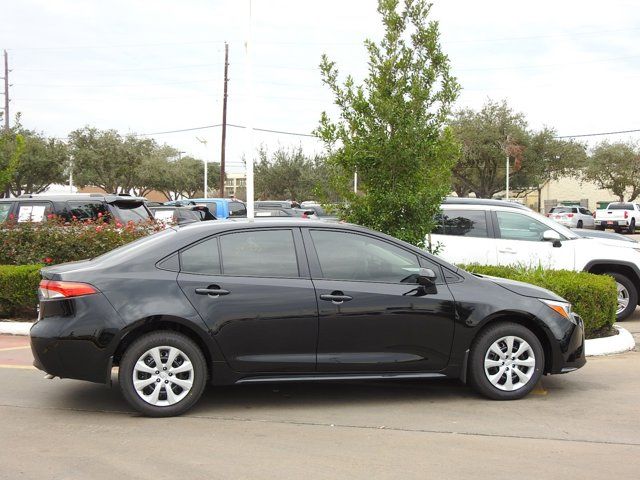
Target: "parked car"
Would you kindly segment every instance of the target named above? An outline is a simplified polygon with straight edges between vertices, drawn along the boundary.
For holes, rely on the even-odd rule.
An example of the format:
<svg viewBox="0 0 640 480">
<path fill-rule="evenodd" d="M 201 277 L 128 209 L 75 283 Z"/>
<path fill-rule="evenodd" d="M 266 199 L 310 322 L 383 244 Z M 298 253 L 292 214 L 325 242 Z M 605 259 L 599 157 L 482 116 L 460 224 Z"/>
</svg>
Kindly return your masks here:
<svg viewBox="0 0 640 480">
<path fill-rule="evenodd" d="M 207 206 L 193 205 L 181 207 L 176 206 L 162 205 L 153 206 L 147 205 L 156 220 L 171 224 L 176 224 L 180 225 L 199 221 L 212 220 L 217 219 L 210 212 Z"/>
<path fill-rule="evenodd" d="M 604 230 L 607 228 L 613 228 L 617 234 L 624 230 L 631 234 L 635 233 L 635 229 L 637 224 L 640 219 L 640 205 L 627 202 L 613 202 L 608 205 L 606 209 L 596 210 L 595 225 L 598 230 Z"/>
<path fill-rule="evenodd" d="M 145 204 L 145 199 L 131 196 L 92 193 L 86 194 L 51 195 L 46 194 L 38 195 L 25 195 L 15 198 L 8 198 L 0 199 L 0 223 L 13 219 L 18 222 L 42 222 L 47 220 L 49 215 L 53 214 L 67 221 L 78 220 L 95 220 L 99 218 L 112 219 L 123 224 L 132 221 L 136 223 L 152 220 L 153 216 Z"/>
<path fill-rule="evenodd" d="M 432 247 L 439 248 L 438 255 L 452 263 L 461 264 L 542 266 L 551 269 L 563 269 L 611 275 L 615 280 L 618 290 L 617 320 L 624 320 L 632 314 L 638 304 L 638 293 L 640 289 L 640 251 L 634 243 L 582 237 L 554 221 L 530 210 L 517 207 L 512 203 L 477 199 L 458 199 L 455 204 L 444 201 L 436 229 L 430 236 Z"/>
<path fill-rule="evenodd" d="M 291 208 L 272 206 L 268 206 L 267 204 L 255 202 L 254 207 L 254 217 L 289 217 L 312 218 L 317 218 L 317 216 L 314 209 L 308 208 Z"/>
<path fill-rule="evenodd" d="M 165 205 L 183 206 L 196 205 L 200 205 L 207 206 L 212 214 L 218 219 L 224 219 L 232 217 L 237 217 L 241 218 L 247 215 L 245 203 L 239 200 L 235 200 L 226 198 L 195 198 L 193 199 L 189 199 L 166 202 Z"/>
<path fill-rule="evenodd" d="M 595 224 L 595 220 L 592 212 L 583 207 L 575 206 L 558 206 L 550 209 L 548 217 L 567 227 L 580 229 L 585 228 L 594 228 Z"/>
<path fill-rule="evenodd" d="M 166 416 L 182 414 L 196 403 L 208 382 L 218 385 L 292 381 L 387 379 L 461 378 L 489 398 L 504 400 L 521 398 L 531 391 L 542 374 L 566 373 L 585 365 L 583 322 L 566 301 L 548 290 L 523 283 L 472 275 L 411 245 L 391 237 L 353 225 L 313 221 L 273 219 L 260 222 L 201 222 L 165 230 L 88 261 L 62 264 L 42 269 L 39 319 L 31 328 L 30 336 L 35 366 L 50 375 L 102 383 L 110 382 L 112 366 L 118 366 L 120 389 L 131 406 L 147 416 Z"/>
</svg>

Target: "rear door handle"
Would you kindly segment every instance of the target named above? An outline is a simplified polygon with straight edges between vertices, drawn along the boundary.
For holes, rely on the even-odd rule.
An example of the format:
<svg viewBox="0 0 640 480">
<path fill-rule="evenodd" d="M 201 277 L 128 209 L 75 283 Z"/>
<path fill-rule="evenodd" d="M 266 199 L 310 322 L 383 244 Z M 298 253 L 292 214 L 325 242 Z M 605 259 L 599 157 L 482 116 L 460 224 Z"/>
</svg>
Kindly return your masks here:
<svg viewBox="0 0 640 480">
<path fill-rule="evenodd" d="M 504 253 L 513 254 L 517 253 L 516 250 L 508 248 L 504 248 L 506 249 L 498 249 L 499 253 Z"/>
<path fill-rule="evenodd" d="M 199 295 L 207 295 L 213 297 L 223 296 L 232 293 L 228 290 L 222 289 L 216 285 L 212 285 L 206 288 L 196 288 L 195 293 Z"/>
<path fill-rule="evenodd" d="M 330 294 L 321 294 L 319 299 L 326 301 L 330 301 L 335 304 L 341 304 L 345 301 L 349 301 L 354 298 L 348 295 L 345 295 L 341 292 L 335 291 Z"/>
</svg>

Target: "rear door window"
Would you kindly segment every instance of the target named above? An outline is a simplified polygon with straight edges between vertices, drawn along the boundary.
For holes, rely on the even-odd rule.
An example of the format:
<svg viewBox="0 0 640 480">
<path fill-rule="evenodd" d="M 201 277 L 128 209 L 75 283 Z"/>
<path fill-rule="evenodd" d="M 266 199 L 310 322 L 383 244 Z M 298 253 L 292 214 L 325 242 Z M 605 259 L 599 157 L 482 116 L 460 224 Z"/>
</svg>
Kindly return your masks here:
<svg viewBox="0 0 640 480">
<path fill-rule="evenodd" d="M 437 218 L 438 224 L 433 233 L 438 234 L 460 236 L 487 238 L 488 234 L 486 215 L 485 211 L 477 210 L 455 210 L 444 210 Z"/>
<path fill-rule="evenodd" d="M 229 216 L 232 217 L 242 217 L 247 215 L 247 212 L 245 204 L 241 202 L 233 201 L 229 203 Z"/>
<path fill-rule="evenodd" d="M 105 204 L 101 202 L 71 201 L 68 202 L 69 215 L 76 220 L 80 220 L 80 221 L 92 219 L 97 219 L 97 218 L 108 214 Z"/>
<path fill-rule="evenodd" d="M 270 277 L 292 278 L 299 276 L 299 272 L 292 230 L 284 229 L 282 230 L 263 230 L 232 233 L 224 235 L 220 238 L 220 245 L 222 256 L 222 270 L 224 275 Z"/>
</svg>

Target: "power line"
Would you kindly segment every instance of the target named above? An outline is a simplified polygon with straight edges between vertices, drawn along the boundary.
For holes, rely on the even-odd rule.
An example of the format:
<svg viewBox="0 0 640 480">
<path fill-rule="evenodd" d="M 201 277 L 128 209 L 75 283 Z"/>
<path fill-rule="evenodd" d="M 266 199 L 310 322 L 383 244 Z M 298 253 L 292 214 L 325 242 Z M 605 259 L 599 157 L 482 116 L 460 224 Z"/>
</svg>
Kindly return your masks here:
<svg viewBox="0 0 640 480">
<path fill-rule="evenodd" d="M 640 129 L 633 129 L 629 130 L 615 131 L 607 132 L 603 132 L 583 134 L 558 136 L 554 137 L 558 139 L 569 138 L 591 137 L 598 136 L 602 136 L 619 134 L 634 133 L 640 132 Z"/>
</svg>

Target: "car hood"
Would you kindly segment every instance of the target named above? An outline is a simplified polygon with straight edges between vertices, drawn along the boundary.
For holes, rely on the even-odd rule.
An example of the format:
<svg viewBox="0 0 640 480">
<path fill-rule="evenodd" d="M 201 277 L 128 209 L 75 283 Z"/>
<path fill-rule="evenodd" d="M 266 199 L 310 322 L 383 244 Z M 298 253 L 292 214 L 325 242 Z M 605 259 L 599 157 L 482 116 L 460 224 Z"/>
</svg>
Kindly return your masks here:
<svg viewBox="0 0 640 480">
<path fill-rule="evenodd" d="M 534 285 L 523 282 L 485 275 L 475 275 L 487 281 L 489 281 L 503 288 L 516 294 L 528 297 L 543 299 L 566 302 L 563 298 L 551 291 Z"/>
</svg>

